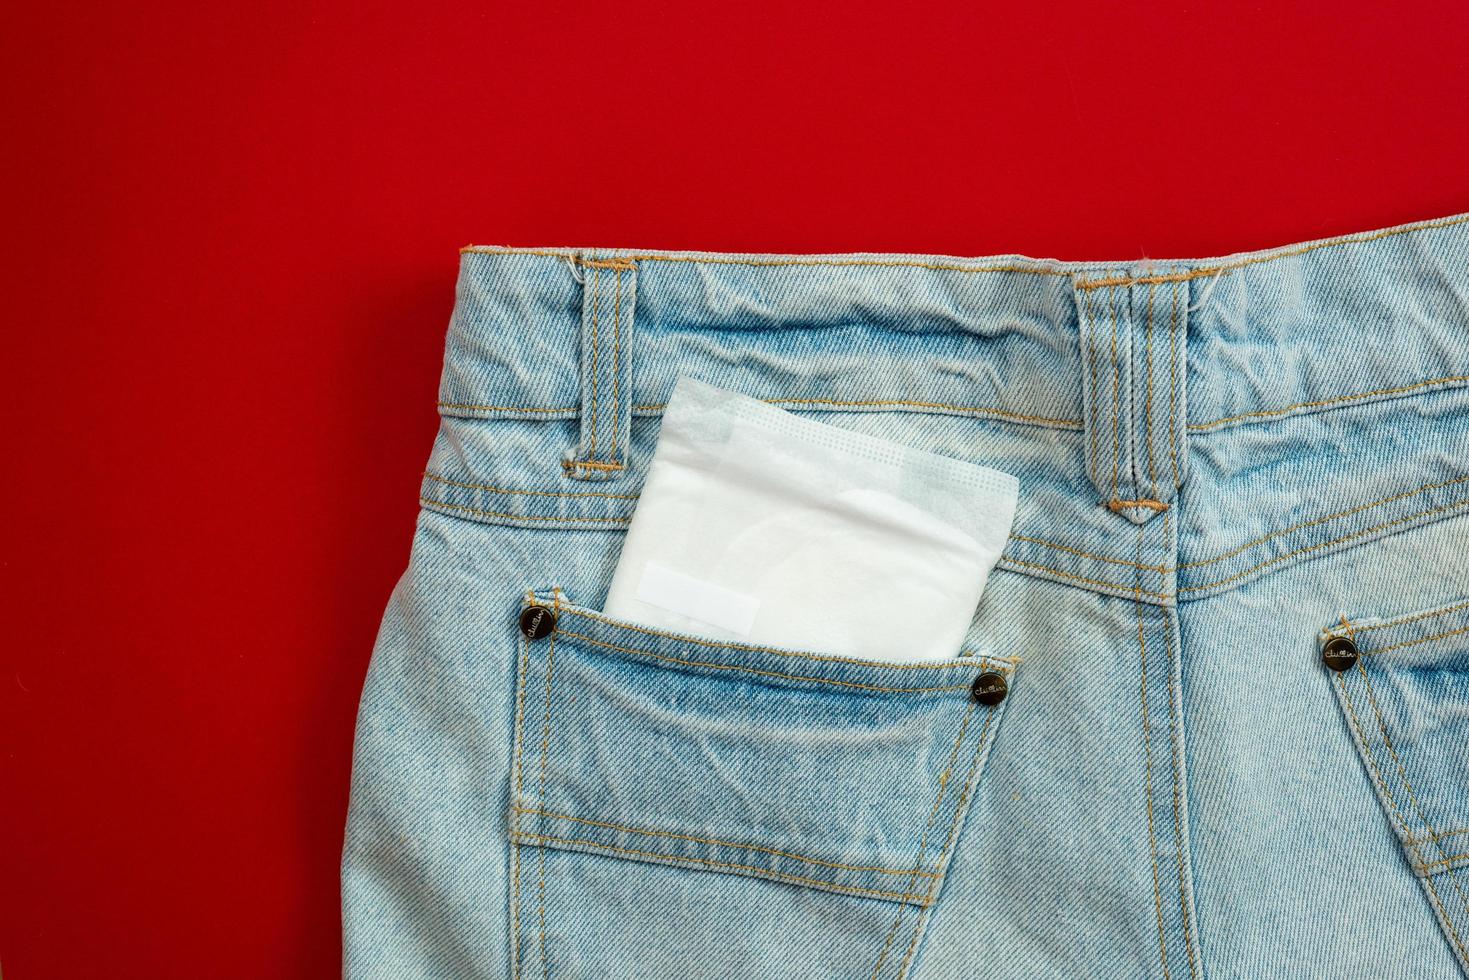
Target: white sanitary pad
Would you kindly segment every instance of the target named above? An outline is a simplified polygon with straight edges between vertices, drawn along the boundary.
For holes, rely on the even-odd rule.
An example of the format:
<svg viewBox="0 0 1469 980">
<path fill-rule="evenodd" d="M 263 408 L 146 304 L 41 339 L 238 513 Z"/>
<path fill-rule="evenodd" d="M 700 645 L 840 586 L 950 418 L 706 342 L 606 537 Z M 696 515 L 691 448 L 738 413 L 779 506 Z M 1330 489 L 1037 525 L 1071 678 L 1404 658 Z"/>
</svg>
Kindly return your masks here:
<svg viewBox="0 0 1469 980">
<path fill-rule="evenodd" d="M 607 614 L 646 625 L 706 636 L 888 663 L 947 660 L 957 656 L 988 576 L 1009 536 L 1019 485 L 1012 475 L 804 418 L 756 400 L 686 378 L 679 380 L 665 411 L 659 441 L 604 607 Z"/>
</svg>

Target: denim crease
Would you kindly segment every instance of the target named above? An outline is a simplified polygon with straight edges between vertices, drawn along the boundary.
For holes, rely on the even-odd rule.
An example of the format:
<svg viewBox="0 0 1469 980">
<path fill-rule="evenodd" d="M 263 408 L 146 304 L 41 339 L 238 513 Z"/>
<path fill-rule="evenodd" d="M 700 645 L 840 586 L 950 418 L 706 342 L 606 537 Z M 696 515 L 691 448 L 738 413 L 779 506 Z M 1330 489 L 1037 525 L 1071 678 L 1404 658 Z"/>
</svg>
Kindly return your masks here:
<svg viewBox="0 0 1469 980">
<path fill-rule="evenodd" d="M 424 472 L 410 560 L 387 605 L 361 699 L 342 872 L 345 975 L 352 977 L 1247 978 L 1413 978 L 1469 976 L 1469 214 L 1211 260 L 1091 262 L 885 254 L 767 255 L 604 248 L 463 248 L 438 400 L 440 427 Z M 1012 532 L 962 644 L 941 662 L 883 663 L 648 628 L 600 612 L 674 383 L 682 375 L 761 399 L 810 419 L 1013 474 L 1021 487 Z M 1009 695 L 990 706 L 970 694 L 979 674 L 1000 674 Z M 555 619 L 543 636 L 521 632 L 520 617 L 535 606 Z M 1322 654 L 1337 640 L 1355 651 L 1351 667 L 1333 670 Z"/>
</svg>

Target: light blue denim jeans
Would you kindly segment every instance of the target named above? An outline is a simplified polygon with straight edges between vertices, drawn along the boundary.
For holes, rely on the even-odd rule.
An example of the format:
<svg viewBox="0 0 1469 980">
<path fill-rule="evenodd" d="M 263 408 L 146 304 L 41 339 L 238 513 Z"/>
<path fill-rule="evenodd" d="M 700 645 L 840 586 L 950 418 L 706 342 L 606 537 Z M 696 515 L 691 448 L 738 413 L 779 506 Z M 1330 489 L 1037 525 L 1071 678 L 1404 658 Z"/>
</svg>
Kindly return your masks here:
<svg viewBox="0 0 1469 980">
<path fill-rule="evenodd" d="M 1221 259 L 1106 263 L 903 255 L 747 255 L 602 249 L 465 248 L 411 560 L 388 605 L 361 702 L 343 867 L 345 970 L 350 977 L 681 978 L 1423 978 L 1461 975 L 1469 929 L 1469 215 Z M 599 614 L 674 381 L 683 374 L 766 400 L 807 417 L 1015 474 L 1021 490 L 1012 536 L 962 646 L 943 662 L 896 666 L 653 630 Z M 981 672 L 1008 680 L 1004 701 L 971 695 Z"/>
</svg>

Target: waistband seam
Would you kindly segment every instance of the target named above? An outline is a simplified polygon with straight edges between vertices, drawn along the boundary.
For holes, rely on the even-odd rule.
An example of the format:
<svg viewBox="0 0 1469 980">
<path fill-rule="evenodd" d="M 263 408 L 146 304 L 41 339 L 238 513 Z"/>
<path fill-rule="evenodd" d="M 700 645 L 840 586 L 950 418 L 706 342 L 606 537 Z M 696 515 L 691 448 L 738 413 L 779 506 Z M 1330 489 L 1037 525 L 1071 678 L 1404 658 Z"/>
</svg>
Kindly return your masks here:
<svg viewBox="0 0 1469 980">
<path fill-rule="evenodd" d="M 966 273 L 1004 273 L 1070 277 L 1081 271 L 1097 271 L 1131 264 L 1117 261 L 1075 261 L 1036 259 L 1017 255 L 1018 261 L 984 264 L 987 257 L 903 257 L 913 253 L 896 253 L 886 258 L 880 253 L 865 253 L 764 256 L 753 253 L 679 252 L 581 246 L 525 248 L 470 244 L 459 249 L 459 254 L 489 254 L 555 257 L 587 263 L 583 253 L 596 252 L 603 262 L 642 261 L 762 267 L 852 267 L 909 268 Z M 1137 260 L 1136 265 L 1187 265 L 1194 261 L 1212 264 L 1173 273 L 1132 277 L 1120 275 L 1075 282 L 1075 288 L 1084 291 L 1113 286 L 1183 282 L 1325 249 L 1469 223 L 1469 212 L 1335 237 L 1212 258 Z"/>
</svg>

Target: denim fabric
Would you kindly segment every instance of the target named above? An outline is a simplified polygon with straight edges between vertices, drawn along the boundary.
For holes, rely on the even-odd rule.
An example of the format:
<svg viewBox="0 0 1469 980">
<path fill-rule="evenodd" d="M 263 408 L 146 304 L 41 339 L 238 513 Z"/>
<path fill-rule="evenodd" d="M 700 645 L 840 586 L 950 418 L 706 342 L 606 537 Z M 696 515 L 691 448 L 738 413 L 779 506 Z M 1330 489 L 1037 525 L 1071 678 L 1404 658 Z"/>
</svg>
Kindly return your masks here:
<svg viewBox="0 0 1469 980">
<path fill-rule="evenodd" d="M 777 256 L 601 249 L 465 248 L 412 558 L 387 607 L 361 704 L 343 868 L 344 966 L 349 977 L 696 978 L 1239 977 L 1426 978 L 1469 969 L 1469 215 L 1221 259 L 1108 263 L 899 255 Z M 939 663 L 883 664 L 648 629 L 599 613 L 675 378 L 685 375 L 766 400 L 810 418 L 1015 474 L 1021 487 L 1013 532 L 962 645 Z M 1010 693 L 994 707 L 969 697 L 978 673 L 1001 673 Z M 1322 645 L 1345 635 L 1361 655 L 1342 673 L 1323 664 Z M 530 639 L 516 625 L 527 605 L 551 609 L 556 628 Z"/>
</svg>

